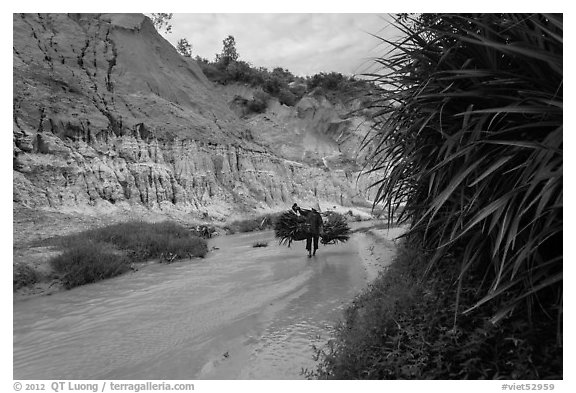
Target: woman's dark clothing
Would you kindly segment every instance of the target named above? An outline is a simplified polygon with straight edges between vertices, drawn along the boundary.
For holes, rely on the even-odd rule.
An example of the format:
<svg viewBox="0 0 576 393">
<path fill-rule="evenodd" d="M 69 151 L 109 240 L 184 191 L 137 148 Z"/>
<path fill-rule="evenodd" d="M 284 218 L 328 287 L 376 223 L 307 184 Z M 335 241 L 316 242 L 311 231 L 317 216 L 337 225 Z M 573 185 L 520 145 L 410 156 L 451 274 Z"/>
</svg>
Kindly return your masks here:
<svg viewBox="0 0 576 393">
<path fill-rule="evenodd" d="M 318 243 L 321 230 L 323 224 L 321 215 L 317 211 L 313 210 L 312 211 L 300 209 L 300 213 L 306 218 L 306 224 L 308 225 L 308 229 L 309 235 L 306 240 L 306 248 L 311 254 L 312 250 L 312 245 L 314 246 L 313 251 L 314 255 L 318 247 Z"/>
<path fill-rule="evenodd" d="M 307 249 L 310 253 L 311 251 L 312 241 L 314 247 L 313 254 L 315 254 L 315 253 L 318 248 L 319 235 L 310 235 L 306 240 L 306 251 Z"/>
<path fill-rule="evenodd" d="M 323 224 L 321 216 L 317 211 L 312 210 L 305 216 L 306 218 L 306 222 L 309 226 L 309 232 L 315 235 L 319 235 Z"/>
</svg>

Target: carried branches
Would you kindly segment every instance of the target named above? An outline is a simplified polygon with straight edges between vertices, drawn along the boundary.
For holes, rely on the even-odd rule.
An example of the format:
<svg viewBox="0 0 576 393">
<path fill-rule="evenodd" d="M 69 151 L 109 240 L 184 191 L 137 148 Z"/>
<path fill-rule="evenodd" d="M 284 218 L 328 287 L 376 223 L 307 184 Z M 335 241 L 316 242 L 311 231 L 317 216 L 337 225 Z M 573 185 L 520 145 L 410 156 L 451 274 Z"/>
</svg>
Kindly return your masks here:
<svg viewBox="0 0 576 393">
<path fill-rule="evenodd" d="M 327 212 L 324 221 L 324 230 L 322 235 L 321 233 L 321 244 L 335 244 L 339 242 L 344 242 L 348 240 L 350 236 L 350 227 L 349 227 L 346 219 L 343 215 L 333 212 Z"/>
<path fill-rule="evenodd" d="M 305 240 L 309 235 L 310 229 L 305 217 L 298 215 L 291 210 L 281 214 L 276 221 L 274 229 L 275 235 L 279 240 L 281 244 L 287 244 L 290 248 L 291 242 Z M 322 244 L 335 244 L 339 242 L 344 242 L 348 240 L 350 235 L 350 229 L 344 216 L 334 212 L 323 213 L 323 223 L 324 230 L 320 235 Z"/>
</svg>

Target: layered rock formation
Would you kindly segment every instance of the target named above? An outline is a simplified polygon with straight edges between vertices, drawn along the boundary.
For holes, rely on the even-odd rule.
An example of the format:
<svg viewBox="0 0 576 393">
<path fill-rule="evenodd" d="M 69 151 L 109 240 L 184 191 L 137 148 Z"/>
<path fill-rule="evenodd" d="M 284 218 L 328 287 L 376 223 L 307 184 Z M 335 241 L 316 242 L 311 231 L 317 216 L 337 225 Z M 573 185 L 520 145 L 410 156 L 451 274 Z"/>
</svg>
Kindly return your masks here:
<svg viewBox="0 0 576 393">
<path fill-rule="evenodd" d="M 270 113 L 257 118 L 241 119 L 230 108 L 225 94 L 214 88 L 193 61 L 179 55 L 174 48 L 157 33 L 149 19 L 141 15 L 14 14 L 14 89 L 13 186 L 15 206 L 64 210 L 80 210 L 112 205 L 130 209 L 135 206 L 164 211 L 172 210 L 223 219 L 234 212 L 247 212 L 288 206 L 295 201 L 303 202 L 321 200 L 346 205 L 359 198 L 355 180 L 358 168 L 352 158 L 360 133 L 350 132 L 360 124 L 358 119 L 344 119 L 328 113 L 338 111 L 317 99 L 303 100 L 295 109 L 274 105 Z M 282 129 L 291 131 L 279 139 L 276 134 Z M 266 115 L 269 120 L 269 126 L 262 126 Z"/>
</svg>

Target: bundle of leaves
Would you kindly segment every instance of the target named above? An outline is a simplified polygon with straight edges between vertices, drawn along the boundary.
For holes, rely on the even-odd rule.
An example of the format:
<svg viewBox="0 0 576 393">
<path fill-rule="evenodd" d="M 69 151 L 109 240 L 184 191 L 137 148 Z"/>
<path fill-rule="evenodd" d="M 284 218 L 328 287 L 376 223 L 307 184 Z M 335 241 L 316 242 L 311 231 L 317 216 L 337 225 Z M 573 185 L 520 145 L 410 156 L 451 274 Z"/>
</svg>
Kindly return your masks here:
<svg viewBox="0 0 576 393">
<path fill-rule="evenodd" d="M 460 282 L 472 275 L 478 276 L 476 300 L 465 312 L 471 312 L 487 303 L 495 306 L 494 323 L 513 314 L 524 315 L 531 323 L 538 322 L 532 315 L 554 315 L 557 333 L 562 327 L 563 232 L 563 14 L 422 14 L 414 18 L 403 15 L 396 24 L 405 37 L 390 43 L 393 50 L 377 60 L 385 72 L 373 74 L 374 82 L 386 87 L 386 94 L 375 96 L 373 106 L 380 110 L 374 135 L 365 142 L 374 153 L 370 161 L 372 172 L 385 174 L 373 185 L 379 189 L 376 201 L 386 207 L 390 215 L 394 215 L 397 207 L 406 203 L 398 221 L 411 224 L 410 236 L 420 236 L 425 248 L 433 257 L 428 260 L 426 271 L 430 271 L 447 255 L 458 255 L 461 262 L 454 267 Z"/>
<path fill-rule="evenodd" d="M 296 241 L 305 240 L 309 235 L 309 224 L 306 223 L 306 218 L 298 215 L 291 211 L 287 211 L 280 216 L 276 222 L 275 229 L 275 236 L 280 239 L 280 244 L 286 243 L 289 247 L 292 241 Z M 335 244 L 339 242 L 344 242 L 349 239 L 350 229 L 344 216 L 334 212 L 329 212 L 323 220 L 323 232 L 321 235 L 321 244 Z"/>
<path fill-rule="evenodd" d="M 280 239 L 280 244 L 286 244 L 290 247 L 291 242 L 305 240 L 308 236 L 308 226 L 305 217 L 298 215 L 292 211 L 283 212 L 276 221 L 274 228 L 276 237 Z"/>
<path fill-rule="evenodd" d="M 345 242 L 349 239 L 350 233 L 350 228 L 345 217 L 339 213 L 333 212 L 327 212 L 323 221 L 323 232 L 321 235 L 321 244 L 335 244 L 339 242 Z"/>
</svg>

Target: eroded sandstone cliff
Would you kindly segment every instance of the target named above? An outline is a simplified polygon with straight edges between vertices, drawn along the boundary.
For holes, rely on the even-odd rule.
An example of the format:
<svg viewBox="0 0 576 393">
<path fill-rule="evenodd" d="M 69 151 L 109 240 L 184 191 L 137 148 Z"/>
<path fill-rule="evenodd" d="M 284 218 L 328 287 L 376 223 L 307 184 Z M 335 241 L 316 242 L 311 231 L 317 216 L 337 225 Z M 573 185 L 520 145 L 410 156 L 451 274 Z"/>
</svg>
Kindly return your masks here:
<svg viewBox="0 0 576 393">
<path fill-rule="evenodd" d="M 364 131 L 358 118 L 341 118 L 337 109 L 318 99 L 303 100 L 295 109 L 272 105 L 270 113 L 244 120 L 230 109 L 227 97 L 207 80 L 195 62 L 179 55 L 174 48 L 157 33 L 149 19 L 139 14 L 118 15 L 114 14 L 14 14 L 13 74 L 14 78 L 13 189 L 15 207 L 67 210 L 81 210 L 113 206 L 130 209 L 136 206 L 154 210 L 174 210 L 203 217 L 224 218 L 234 213 L 285 207 L 294 202 L 326 201 L 345 205 L 362 198 L 364 185 L 356 185 L 358 167 L 353 157 L 358 140 Z M 287 134 L 277 135 L 282 130 L 289 130 Z"/>
</svg>

